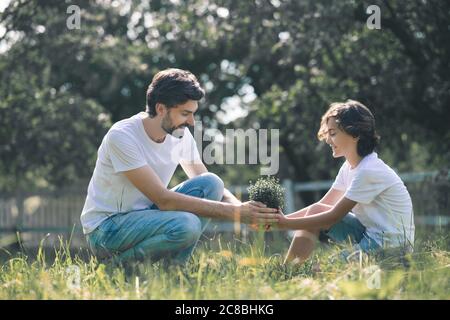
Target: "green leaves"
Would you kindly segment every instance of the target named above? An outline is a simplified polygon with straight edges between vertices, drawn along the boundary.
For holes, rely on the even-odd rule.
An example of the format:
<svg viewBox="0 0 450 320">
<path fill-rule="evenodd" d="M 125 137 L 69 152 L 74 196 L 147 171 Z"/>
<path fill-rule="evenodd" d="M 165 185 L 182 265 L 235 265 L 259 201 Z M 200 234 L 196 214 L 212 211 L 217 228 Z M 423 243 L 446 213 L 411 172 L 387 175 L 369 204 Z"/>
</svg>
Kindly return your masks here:
<svg viewBox="0 0 450 320">
<path fill-rule="evenodd" d="M 448 27 L 449 5 L 446 1 L 431 0 L 424 2 L 380 1 L 382 30 L 369 30 L 366 26 L 366 4 L 349 0 L 331 3 L 327 0 L 282 1 L 274 5 L 268 1 L 237 1 L 232 0 L 173 2 L 168 1 L 132 2 L 128 9 L 121 5 L 114 7 L 100 1 L 90 1 L 81 3 L 81 30 L 68 30 L 66 24 L 68 3 L 52 0 L 38 5 L 36 1 L 14 1 L 0 16 L 8 35 L 0 40 L 5 46 L 0 55 L 0 169 L 3 181 L 15 180 L 15 166 L 30 169 L 48 161 L 38 156 L 29 137 L 46 137 L 44 145 L 59 150 L 46 138 L 56 134 L 56 129 L 48 125 L 42 126 L 42 114 L 49 120 L 66 116 L 62 130 L 73 121 L 76 128 L 86 126 L 86 130 L 74 130 L 84 149 L 92 158 L 102 136 L 93 138 L 91 122 L 87 126 L 71 114 L 74 108 L 65 108 L 71 98 L 94 119 L 102 112 L 115 122 L 144 109 L 146 88 L 155 72 L 168 67 L 186 68 L 196 74 L 207 91 L 206 100 L 200 104 L 198 115 L 206 127 L 257 127 L 279 129 L 283 163 L 279 175 L 301 181 L 328 179 L 336 173 L 337 163 L 333 161 L 326 146 L 317 142 L 316 134 L 321 116 L 330 102 L 351 99 L 361 100 L 373 110 L 382 139 L 382 158 L 402 171 L 422 170 L 416 158 L 429 170 L 445 166 L 450 156 L 450 132 L 448 128 L 450 92 L 449 61 L 450 45 Z M 257 175 L 257 166 L 229 167 L 213 165 L 210 169 L 222 176 L 227 183 L 238 184 Z M 257 96 L 253 101 L 233 100 L 236 106 L 249 111 L 248 117 L 227 124 L 221 123 L 216 115 L 226 112 L 234 113 L 226 98 L 237 96 L 244 98 L 243 85 Z M 76 157 L 79 166 L 73 172 L 80 176 L 92 170 L 92 161 Z M 66 140 L 59 152 L 62 156 L 71 146 Z M 61 172 L 68 162 L 63 160 L 55 174 L 68 175 Z M 12 149 L 14 142 L 23 155 Z M 41 171 L 38 175 L 42 177 L 49 172 Z M 407 143 L 400 138 L 407 134 Z"/>
<path fill-rule="evenodd" d="M 270 208 L 279 208 L 283 209 L 284 205 L 284 197 L 285 189 L 279 184 L 279 180 L 274 177 L 259 178 L 253 185 L 250 181 L 250 186 L 248 189 L 249 195 L 249 199 L 255 201 L 261 202 L 265 204 Z"/>
</svg>

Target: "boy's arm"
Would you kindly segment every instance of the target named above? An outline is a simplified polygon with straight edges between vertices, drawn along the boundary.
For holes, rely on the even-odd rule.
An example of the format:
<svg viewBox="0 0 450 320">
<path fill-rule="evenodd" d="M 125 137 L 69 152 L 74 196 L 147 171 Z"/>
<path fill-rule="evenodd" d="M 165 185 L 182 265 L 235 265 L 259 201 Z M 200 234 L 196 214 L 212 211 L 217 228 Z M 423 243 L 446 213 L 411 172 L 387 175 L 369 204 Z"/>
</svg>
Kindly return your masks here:
<svg viewBox="0 0 450 320">
<path fill-rule="evenodd" d="M 324 204 L 332 207 L 333 206 L 341 199 L 344 193 L 343 191 L 331 188 L 318 203 Z M 313 204 L 309 206 L 295 212 L 291 213 L 287 215 L 286 216 L 290 218 L 298 218 L 302 217 L 306 214 L 308 210 Z"/>
<path fill-rule="evenodd" d="M 329 189 L 329 190 L 319 202 L 320 203 L 328 205 L 333 206 L 338 203 L 339 200 L 343 197 L 344 193 L 344 191 L 332 188 Z"/>
<path fill-rule="evenodd" d="M 317 214 L 311 216 L 290 218 L 287 216 L 280 215 L 280 220 L 277 226 L 282 229 L 301 230 L 311 230 L 328 228 L 336 223 L 342 219 L 356 204 L 356 202 L 348 199 L 343 196 L 334 207 L 327 211 Z"/>
</svg>

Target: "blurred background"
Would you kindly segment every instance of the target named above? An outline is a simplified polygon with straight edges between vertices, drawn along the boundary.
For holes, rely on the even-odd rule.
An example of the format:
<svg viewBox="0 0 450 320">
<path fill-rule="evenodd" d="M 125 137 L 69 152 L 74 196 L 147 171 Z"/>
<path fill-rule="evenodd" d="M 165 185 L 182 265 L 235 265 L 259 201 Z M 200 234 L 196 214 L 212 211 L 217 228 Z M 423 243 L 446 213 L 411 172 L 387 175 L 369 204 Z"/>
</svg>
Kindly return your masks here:
<svg viewBox="0 0 450 320">
<path fill-rule="evenodd" d="M 285 187 L 288 209 L 296 210 L 319 199 L 330 185 L 343 161 L 332 157 L 329 147 L 316 139 L 321 117 L 331 102 L 354 99 L 366 104 L 374 113 L 381 138 L 379 156 L 402 176 L 413 198 L 417 224 L 434 227 L 448 226 L 450 215 L 449 184 L 450 149 L 450 2 L 434 0 L 393 1 L 261 0 L 235 1 L 231 0 L 77 1 L 0 1 L 0 247 L 34 247 L 43 239 L 50 245 L 61 235 L 77 248 L 86 245 L 80 229 L 79 218 L 86 194 L 86 188 L 94 168 L 97 150 L 104 135 L 112 124 L 145 109 L 145 92 L 155 72 L 170 67 L 185 68 L 195 74 L 207 92 L 196 117 L 205 127 L 224 131 L 231 128 L 280 129 L 280 168 L 278 176 Z M 246 199 L 246 185 L 260 176 L 259 165 L 224 165 L 208 165 L 209 170 L 218 174 L 239 197 Z M 380 29 L 369 29 L 366 22 L 370 16 L 366 11 L 371 4 L 380 7 Z M 243 226 L 212 224 L 213 230 L 233 232 L 235 236 L 246 236 Z M 68 28 L 74 20 L 71 4 L 79 8 L 79 28 Z M 170 185 L 180 183 L 186 176 L 179 169 Z"/>
</svg>

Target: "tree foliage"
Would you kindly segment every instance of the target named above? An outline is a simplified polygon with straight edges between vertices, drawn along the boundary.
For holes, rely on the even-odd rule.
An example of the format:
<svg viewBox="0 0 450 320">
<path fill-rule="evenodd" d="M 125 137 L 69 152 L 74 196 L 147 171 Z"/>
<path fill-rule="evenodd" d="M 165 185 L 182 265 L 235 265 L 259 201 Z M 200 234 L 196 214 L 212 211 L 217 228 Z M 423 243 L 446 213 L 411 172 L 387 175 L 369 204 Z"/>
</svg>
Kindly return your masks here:
<svg viewBox="0 0 450 320">
<path fill-rule="evenodd" d="M 13 189 L 21 184 L 30 187 L 39 183 L 56 186 L 90 176 L 102 137 L 111 124 L 144 109 L 146 89 L 156 71 L 169 67 L 189 69 L 196 74 L 206 89 L 207 95 L 199 111 L 199 118 L 205 125 L 221 129 L 235 127 L 280 128 L 283 168 L 279 176 L 288 176 L 296 180 L 329 179 L 339 165 L 332 159 L 326 145 L 318 143 L 316 136 L 321 116 L 331 102 L 355 99 L 367 104 L 374 113 L 382 140 L 381 156 L 391 165 L 400 170 L 422 170 L 447 166 L 450 162 L 450 132 L 448 124 L 450 117 L 450 4 L 445 1 L 361 1 L 345 0 L 263 1 L 207 0 L 185 1 L 107 1 L 33 1 L 13 0 L 1 14 L 0 49 L 0 171 L 2 188 Z M 243 177 L 256 179 L 258 172 L 255 167 L 211 166 L 213 170 L 230 182 L 244 184 Z M 238 98 L 239 106 L 248 112 L 248 116 L 230 123 L 220 121 L 230 108 L 229 97 Z M 81 7 L 81 29 L 69 30 L 66 25 L 67 8 L 71 3 Z M 381 8 L 381 30 L 368 30 L 366 8 L 373 3 Z"/>
</svg>

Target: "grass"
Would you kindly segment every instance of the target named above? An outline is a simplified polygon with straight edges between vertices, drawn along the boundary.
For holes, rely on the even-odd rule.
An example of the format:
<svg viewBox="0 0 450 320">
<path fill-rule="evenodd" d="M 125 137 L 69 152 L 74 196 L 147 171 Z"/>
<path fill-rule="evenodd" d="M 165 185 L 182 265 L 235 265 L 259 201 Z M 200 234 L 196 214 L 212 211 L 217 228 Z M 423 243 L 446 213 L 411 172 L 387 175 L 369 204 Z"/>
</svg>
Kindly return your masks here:
<svg viewBox="0 0 450 320">
<path fill-rule="evenodd" d="M 123 269 L 99 263 L 94 257 L 71 253 L 66 243 L 61 242 L 60 247 L 55 249 L 53 258 L 47 258 L 42 245 L 34 258 L 19 253 L 10 256 L 2 263 L 0 275 L 0 299 L 450 299 L 450 259 L 448 230 L 419 235 L 414 253 L 401 259 L 394 257 L 355 256 L 349 263 L 340 257 L 343 247 L 334 245 L 321 245 L 310 260 L 302 266 L 285 266 L 281 262 L 288 245 L 287 239 L 269 247 L 265 246 L 260 234 L 250 243 L 242 243 L 237 240 L 226 241 L 220 238 L 213 241 L 203 241 L 196 250 L 191 261 L 185 268 L 175 267 L 166 268 L 159 262 L 138 265 L 131 273 Z"/>
</svg>

